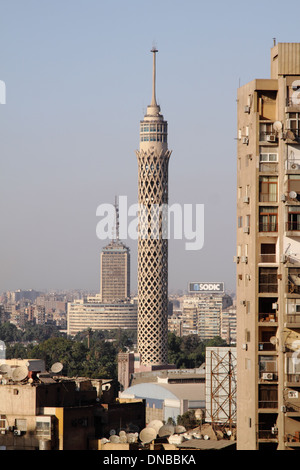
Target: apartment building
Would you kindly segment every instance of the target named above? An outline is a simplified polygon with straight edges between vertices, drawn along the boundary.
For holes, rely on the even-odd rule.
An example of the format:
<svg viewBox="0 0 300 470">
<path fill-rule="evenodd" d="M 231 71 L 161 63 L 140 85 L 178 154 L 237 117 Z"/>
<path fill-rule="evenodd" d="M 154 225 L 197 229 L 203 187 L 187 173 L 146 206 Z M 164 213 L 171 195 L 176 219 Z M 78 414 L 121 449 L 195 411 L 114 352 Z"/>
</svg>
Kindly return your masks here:
<svg viewBox="0 0 300 470">
<path fill-rule="evenodd" d="M 237 449 L 300 449 L 300 366 L 297 353 L 300 342 L 300 43 L 275 43 L 271 49 L 271 77 L 267 79 L 255 79 L 239 88 L 237 96 L 237 251 L 235 259 L 237 264 Z"/>
</svg>

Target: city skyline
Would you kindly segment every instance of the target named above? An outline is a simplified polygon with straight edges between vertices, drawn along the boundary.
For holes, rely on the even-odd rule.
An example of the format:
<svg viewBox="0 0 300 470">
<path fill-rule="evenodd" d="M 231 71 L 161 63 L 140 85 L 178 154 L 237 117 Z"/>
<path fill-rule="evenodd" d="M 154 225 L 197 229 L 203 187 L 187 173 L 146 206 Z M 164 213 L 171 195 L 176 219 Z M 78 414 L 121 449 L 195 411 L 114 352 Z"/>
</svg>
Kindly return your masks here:
<svg viewBox="0 0 300 470">
<path fill-rule="evenodd" d="M 154 25 L 148 5 L 137 2 L 107 4 L 90 0 L 87 4 L 54 1 L 50 6 L 42 6 L 33 1 L 2 6 L 0 25 L 0 37 L 5 45 L 2 52 L 0 78 L 6 85 L 6 105 L 0 105 L 1 146 L 2 162 L 0 188 L 0 210 L 2 225 L 0 291 L 23 289 L 77 289 L 99 290 L 99 254 L 108 241 L 100 241 L 96 235 L 96 209 L 100 203 L 112 203 L 116 194 L 127 196 L 130 204 L 137 203 L 137 166 L 135 154 L 139 140 L 138 120 L 142 119 L 151 91 L 151 62 L 148 54 L 154 40 L 160 52 L 158 56 L 159 77 L 157 96 L 170 125 L 169 145 L 174 155 L 169 174 L 169 190 L 170 204 L 205 204 L 205 246 L 199 251 L 185 251 L 184 240 L 169 240 L 169 290 L 186 289 L 189 281 L 224 281 L 226 290 L 235 291 L 235 249 L 236 207 L 235 203 L 236 171 L 236 88 L 257 76 L 269 76 L 269 53 L 275 35 L 278 42 L 299 40 L 281 20 L 275 1 L 272 9 L 255 1 L 252 9 L 245 15 L 237 2 L 203 5 L 193 1 L 183 4 L 176 1 L 152 2 L 151 6 L 156 13 Z M 131 250 L 132 289 L 137 290 L 137 241 L 124 240 Z M 254 22 L 261 31 L 257 38 L 243 26 Z M 272 16 L 272 23 L 264 24 L 264 12 Z M 300 11 L 296 2 L 291 2 L 291 10 Z M 254 4 L 259 6 L 261 14 L 257 15 Z"/>
</svg>

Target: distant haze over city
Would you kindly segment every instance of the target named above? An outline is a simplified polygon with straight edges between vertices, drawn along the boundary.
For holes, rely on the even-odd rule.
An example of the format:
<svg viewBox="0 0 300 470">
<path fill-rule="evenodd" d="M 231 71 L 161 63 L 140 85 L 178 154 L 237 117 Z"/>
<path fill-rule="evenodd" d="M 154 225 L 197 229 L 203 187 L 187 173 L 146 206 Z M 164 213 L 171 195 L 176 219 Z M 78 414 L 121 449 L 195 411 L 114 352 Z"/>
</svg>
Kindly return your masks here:
<svg viewBox="0 0 300 470">
<path fill-rule="evenodd" d="M 1 152 L 0 193 L 1 233 L 0 256 L 0 292 L 19 289 L 54 290 L 82 289 L 99 292 L 100 252 L 110 240 L 99 240 L 96 234 L 97 218 L 96 211 L 99 204 L 114 203 L 115 195 L 127 196 L 129 205 L 137 203 L 137 182 L 138 168 L 135 152 L 139 144 L 139 124 L 151 99 L 152 61 L 150 50 L 154 42 L 157 47 L 157 97 L 168 126 L 168 144 L 172 152 L 169 168 L 169 204 L 205 204 L 204 247 L 197 251 L 186 251 L 185 240 L 169 240 L 169 292 L 187 291 L 189 282 L 224 282 L 225 291 L 235 292 L 236 216 L 236 100 L 238 86 L 258 76 L 269 77 L 269 52 L 275 35 L 278 41 L 297 41 L 297 31 L 290 31 L 289 21 L 283 22 L 278 12 L 279 2 L 267 3 L 253 1 L 247 15 L 236 1 L 204 3 L 196 1 L 182 2 L 175 0 L 145 2 L 53 1 L 47 5 L 30 0 L 24 2 L 16 0 L 1 6 L 0 33 L 2 45 L 0 79 L 6 86 L 6 100 L 0 104 Z M 137 267 L 137 241 L 129 239 L 122 241 L 131 248 L 131 290 L 136 291 Z M 299 7 L 295 1 L 290 1 L 289 12 Z M 255 24 L 257 35 L 246 25 Z"/>
</svg>

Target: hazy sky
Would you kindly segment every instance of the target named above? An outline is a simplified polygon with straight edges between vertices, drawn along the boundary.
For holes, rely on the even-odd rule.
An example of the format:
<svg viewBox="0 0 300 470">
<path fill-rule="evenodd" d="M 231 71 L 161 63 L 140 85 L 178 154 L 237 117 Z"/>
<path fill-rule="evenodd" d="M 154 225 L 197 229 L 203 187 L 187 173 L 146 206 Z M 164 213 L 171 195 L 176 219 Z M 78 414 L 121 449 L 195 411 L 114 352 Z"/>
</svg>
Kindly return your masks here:
<svg viewBox="0 0 300 470">
<path fill-rule="evenodd" d="M 157 96 L 163 114 L 169 125 L 169 147 L 173 152 L 170 160 L 169 191 L 170 204 L 205 204 L 205 237 L 203 249 L 196 251 L 185 251 L 185 240 L 171 240 L 169 244 L 169 289 L 186 289 L 188 281 L 224 281 L 228 290 L 235 290 L 235 266 L 232 259 L 235 254 L 236 139 L 236 95 L 238 86 L 256 78 L 270 78 L 270 50 L 275 36 L 278 42 L 299 42 L 299 2 L 291 0 L 287 7 L 280 1 L 225 1 L 175 0 L 53 0 L 46 2 L 35 0 L 0 0 L 0 79 L 6 83 L 6 105 L 0 105 L 0 205 L 1 227 L 0 260 L 0 291 L 19 289 L 64 289 L 79 288 L 93 290 L 99 289 L 99 254 L 106 242 L 96 237 L 96 208 L 103 203 L 113 203 L 116 194 L 128 197 L 128 205 L 137 202 L 137 162 L 135 152 L 139 145 L 139 122 L 151 100 L 152 60 L 150 50 L 154 41 L 159 51 L 157 58 Z M 132 288 L 136 288 L 136 241 L 126 240 L 131 249 Z"/>
</svg>

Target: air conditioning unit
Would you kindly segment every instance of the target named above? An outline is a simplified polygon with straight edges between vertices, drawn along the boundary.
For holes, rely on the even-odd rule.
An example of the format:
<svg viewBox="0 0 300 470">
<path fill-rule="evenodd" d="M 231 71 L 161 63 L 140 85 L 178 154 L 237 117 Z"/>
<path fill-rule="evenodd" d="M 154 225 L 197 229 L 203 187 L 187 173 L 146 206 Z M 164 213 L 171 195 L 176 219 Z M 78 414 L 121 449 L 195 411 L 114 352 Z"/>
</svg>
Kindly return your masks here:
<svg viewBox="0 0 300 470">
<path fill-rule="evenodd" d="M 250 106 L 248 105 L 247 104 L 244 108 L 244 112 L 246 113 L 250 113 Z"/>
<path fill-rule="evenodd" d="M 247 137 L 243 137 L 243 141 L 242 139 L 243 144 L 244 144 L 248 145 L 249 141 L 249 138 Z"/>
<path fill-rule="evenodd" d="M 248 233 L 249 235 L 250 231 L 250 227 L 244 227 L 243 230 L 244 233 Z"/>
<path fill-rule="evenodd" d="M 240 259 L 240 257 L 238 256 L 234 256 L 233 258 L 233 262 L 238 263 L 239 263 Z"/>
<path fill-rule="evenodd" d="M 245 203 L 249 203 L 250 198 L 248 197 L 250 196 L 246 196 L 243 198 L 243 202 Z"/>
<path fill-rule="evenodd" d="M 248 350 L 248 346 L 247 343 L 243 343 L 245 344 L 242 344 L 242 349 L 246 351 Z"/>
<path fill-rule="evenodd" d="M 15 429 L 14 431 L 14 435 L 17 436 L 21 436 L 22 432 L 21 430 Z"/>
<path fill-rule="evenodd" d="M 273 303 L 272 305 L 272 309 L 275 310 L 279 309 L 278 308 L 278 303 Z"/>
<path fill-rule="evenodd" d="M 278 428 L 275 426 L 274 425 L 271 429 L 271 433 L 274 435 L 276 435 L 278 432 Z"/>
<path fill-rule="evenodd" d="M 267 372 L 262 374 L 262 379 L 265 380 L 273 380 L 273 373 Z"/>
<path fill-rule="evenodd" d="M 295 163 L 290 163 L 290 169 L 294 170 L 299 169 L 299 165 Z"/>
<path fill-rule="evenodd" d="M 291 399 L 298 399 L 298 391 L 290 390 L 288 392 L 288 398 Z"/>
<path fill-rule="evenodd" d="M 241 258 L 241 262 L 246 263 L 248 262 L 248 257 L 246 256 L 242 256 Z"/>
<path fill-rule="evenodd" d="M 266 138 L 267 141 L 272 142 L 276 142 L 276 136 L 274 135 L 267 135 Z"/>
</svg>

